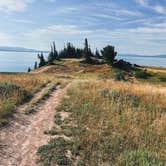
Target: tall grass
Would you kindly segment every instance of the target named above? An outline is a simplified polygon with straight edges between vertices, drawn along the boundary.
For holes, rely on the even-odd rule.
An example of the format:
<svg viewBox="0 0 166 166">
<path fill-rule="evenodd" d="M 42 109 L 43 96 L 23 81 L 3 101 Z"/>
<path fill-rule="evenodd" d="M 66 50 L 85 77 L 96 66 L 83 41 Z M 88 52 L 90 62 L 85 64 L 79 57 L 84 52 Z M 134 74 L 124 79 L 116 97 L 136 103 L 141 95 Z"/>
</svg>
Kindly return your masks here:
<svg viewBox="0 0 166 166">
<path fill-rule="evenodd" d="M 72 137 L 73 147 L 77 147 L 76 150 L 79 157 L 79 162 L 85 165 L 89 165 L 93 166 L 100 165 L 142 165 L 147 166 L 151 165 L 164 166 L 166 163 L 166 148 L 165 144 L 166 136 L 166 122 L 163 120 L 166 115 L 166 94 L 159 89 L 151 85 L 134 84 L 115 81 L 90 81 L 92 82 L 81 83 L 77 83 L 69 90 L 68 94 L 70 98 L 65 99 L 58 110 L 68 111 L 72 113 L 70 117 L 77 127 L 73 130 Z"/>
<path fill-rule="evenodd" d="M 54 78 L 49 75 L 48 75 L 40 74 L 42 75 L 26 74 L 19 74 L 14 73 L 16 74 L 0 74 L 0 125 L 5 124 L 7 121 L 7 117 L 11 116 L 15 108 L 18 104 L 21 104 L 31 98 L 35 92 L 36 92 L 43 86 L 44 86 Z"/>
</svg>

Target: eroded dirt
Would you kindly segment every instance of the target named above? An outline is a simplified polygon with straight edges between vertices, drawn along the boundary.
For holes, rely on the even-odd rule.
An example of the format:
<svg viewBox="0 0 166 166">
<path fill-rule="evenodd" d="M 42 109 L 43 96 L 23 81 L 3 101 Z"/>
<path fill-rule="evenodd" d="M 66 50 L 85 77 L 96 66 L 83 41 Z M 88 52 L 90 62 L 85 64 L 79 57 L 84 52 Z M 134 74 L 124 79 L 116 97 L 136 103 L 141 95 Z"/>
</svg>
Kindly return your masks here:
<svg viewBox="0 0 166 166">
<path fill-rule="evenodd" d="M 26 115 L 22 113 L 21 109 L 23 109 L 23 107 L 19 107 L 16 114 L 14 116 L 10 123 L 10 126 L 1 129 L 0 134 L 0 166 L 33 166 L 37 165 L 36 160 L 37 162 L 37 157 L 36 153 L 38 148 L 39 147 L 44 144 L 45 144 L 49 141 L 51 136 L 43 134 L 45 130 L 50 130 L 54 125 L 53 118 L 55 114 L 55 108 L 60 102 L 62 98 L 66 92 L 69 85 L 68 85 L 63 89 L 58 89 L 54 91 L 51 95 L 45 102 L 38 105 L 37 112 L 33 114 L 29 115 Z M 23 106 L 26 107 L 26 105 Z"/>
</svg>

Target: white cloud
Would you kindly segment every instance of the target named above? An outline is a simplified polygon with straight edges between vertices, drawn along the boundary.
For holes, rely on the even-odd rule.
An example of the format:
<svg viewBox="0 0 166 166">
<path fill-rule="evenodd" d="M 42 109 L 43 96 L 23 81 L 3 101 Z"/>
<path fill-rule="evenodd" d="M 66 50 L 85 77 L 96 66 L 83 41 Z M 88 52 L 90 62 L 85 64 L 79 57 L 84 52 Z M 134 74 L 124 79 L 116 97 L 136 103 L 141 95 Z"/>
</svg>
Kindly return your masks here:
<svg viewBox="0 0 166 166">
<path fill-rule="evenodd" d="M 21 35 L 19 39 L 17 37 L 17 41 L 20 41 L 19 45 L 26 46 L 43 50 L 44 49 L 49 50 L 49 42 L 55 41 L 58 49 L 61 49 L 64 45 L 65 42 L 70 41 L 76 46 L 83 47 L 84 38 L 86 37 L 88 38 L 92 48 L 95 49 L 96 47 L 100 49 L 106 45 L 109 44 L 116 46 L 117 51 L 121 53 L 125 53 L 150 54 L 161 54 L 166 52 L 165 42 L 158 42 L 161 41 L 165 41 L 166 35 L 166 30 L 163 29 L 164 28 L 166 29 L 166 23 L 160 24 L 152 25 L 148 27 L 144 27 L 128 29 L 118 29 L 114 30 L 104 29 L 98 29 L 94 30 L 84 29 L 74 25 L 52 25 L 44 28 L 36 29 L 31 32 Z"/>
<path fill-rule="evenodd" d="M 14 22 L 26 24 L 34 24 L 34 22 L 30 20 L 22 19 L 13 19 L 12 21 Z"/>
<path fill-rule="evenodd" d="M 18 39 L 17 37 L 17 41 L 19 41 L 19 45 L 24 45 L 26 48 L 27 44 L 29 47 L 33 47 L 35 46 L 39 49 L 48 49 L 49 43 L 53 41 L 56 41 L 57 45 L 57 47 L 62 48 L 64 43 L 64 42 L 71 41 L 75 41 L 76 45 L 81 38 L 83 39 L 89 34 L 93 32 L 91 30 L 87 30 L 81 29 L 78 27 L 74 25 L 50 25 L 50 26 L 42 28 L 34 29 L 33 31 L 26 33 L 20 35 Z"/>
<path fill-rule="evenodd" d="M 141 6 L 146 6 L 147 4 L 145 0 L 137 0 L 139 4 L 143 5 Z"/>
<path fill-rule="evenodd" d="M 0 31 L 0 40 L 5 40 L 3 39 L 9 38 L 9 35 L 5 33 L 1 33 Z"/>
<path fill-rule="evenodd" d="M 45 28 L 40 28 L 29 34 L 34 35 L 33 33 L 35 33 L 41 35 L 50 35 L 54 34 L 61 35 L 61 34 L 68 35 L 75 35 L 84 34 L 91 33 L 91 31 L 87 30 L 82 30 L 77 27 L 78 26 L 72 25 L 53 25 L 49 26 Z"/>
<path fill-rule="evenodd" d="M 47 0 L 50 2 L 55 2 L 57 0 Z"/>
<path fill-rule="evenodd" d="M 157 4 L 153 4 L 151 3 L 155 1 L 149 0 L 137 0 L 137 2 L 141 5 L 145 7 L 153 10 L 158 13 L 162 14 L 166 14 L 166 8 L 163 6 L 159 4 L 155 5 Z"/>
<path fill-rule="evenodd" d="M 0 32 L 0 46 L 6 46 L 13 45 L 12 36 L 6 33 Z"/>
<path fill-rule="evenodd" d="M 32 0 L 0 0 L 0 10 L 6 11 L 8 12 L 23 11 L 25 10 L 28 5 L 28 4 L 32 2 Z"/>
<path fill-rule="evenodd" d="M 162 6 L 159 5 L 155 6 L 154 5 L 154 10 L 159 13 L 164 14 L 166 13 L 166 9 Z"/>
</svg>

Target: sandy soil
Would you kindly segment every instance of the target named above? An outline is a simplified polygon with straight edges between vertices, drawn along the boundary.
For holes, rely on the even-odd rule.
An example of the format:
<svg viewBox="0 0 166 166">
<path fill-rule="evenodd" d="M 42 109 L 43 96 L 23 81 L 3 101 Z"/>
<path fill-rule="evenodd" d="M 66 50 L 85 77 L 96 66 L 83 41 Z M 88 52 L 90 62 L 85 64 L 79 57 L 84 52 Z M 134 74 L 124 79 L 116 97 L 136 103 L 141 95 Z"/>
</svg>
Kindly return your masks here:
<svg viewBox="0 0 166 166">
<path fill-rule="evenodd" d="M 55 107 L 59 104 L 67 89 L 69 85 L 62 89 L 58 89 L 54 91 L 51 95 L 45 102 L 40 104 L 36 113 L 30 115 L 26 115 L 22 113 L 23 106 L 17 109 L 17 113 L 14 116 L 10 123 L 10 126 L 3 128 L 0 132 L 0 166 L 36 166 L 37 156 L 36 154 L 38 147 L 48 142 L 51 136 L 47 135 L 44 134 L 44 131 L 52 128 L 54 124 L 53 119 L 53 118 L 55 114 Z M 25 105 L 24 105 L 25 108 L 27 106 Z"/>
</svg>

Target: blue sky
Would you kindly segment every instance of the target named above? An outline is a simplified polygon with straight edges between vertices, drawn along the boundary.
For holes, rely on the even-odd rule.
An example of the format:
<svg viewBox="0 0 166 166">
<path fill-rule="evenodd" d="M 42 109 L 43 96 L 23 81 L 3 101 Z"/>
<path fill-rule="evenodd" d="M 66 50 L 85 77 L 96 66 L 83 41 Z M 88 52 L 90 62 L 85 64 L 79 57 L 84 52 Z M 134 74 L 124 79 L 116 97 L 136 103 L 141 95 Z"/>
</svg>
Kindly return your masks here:
<svg viewBox="0 0 166 166">
<path fill-rule="evenodd" d="M 17 46 L 45 50 L 49 50 L 50 43 L 55 40 L 58 50 L 64 46 L 64 42 L 70 41 L 78 46 L 82 46 L 84 42 L 84 37 L 88 38 L 92 48 L 101 48 L 108 44 L 114 45 L 119 53 L 150 54 L 166 54 L 166 0 L 0 0 L 0 46 Z"/>
</svg>

